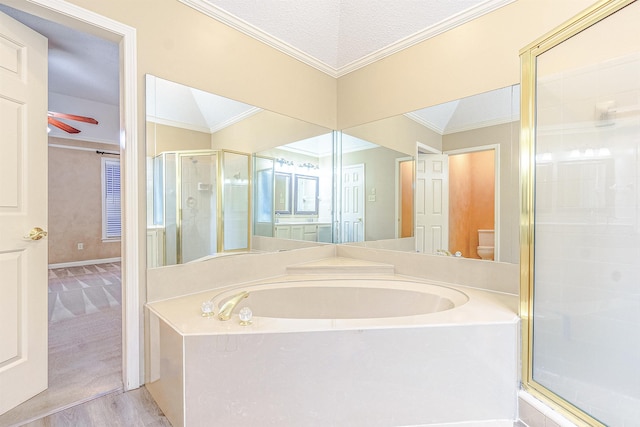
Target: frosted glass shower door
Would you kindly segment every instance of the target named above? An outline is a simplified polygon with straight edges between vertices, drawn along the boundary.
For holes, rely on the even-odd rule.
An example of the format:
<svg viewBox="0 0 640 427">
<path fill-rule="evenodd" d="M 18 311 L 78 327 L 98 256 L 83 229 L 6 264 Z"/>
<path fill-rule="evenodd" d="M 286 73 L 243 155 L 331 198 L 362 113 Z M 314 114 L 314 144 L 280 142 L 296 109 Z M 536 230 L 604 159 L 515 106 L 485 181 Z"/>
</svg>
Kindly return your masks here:
<svg viewBox="0 0 640 427">
<path fill-rule="evenodd" d="M 193 152 L 191 153 L 179 153 L 179 168 L 180 194 L 179 199 L 180 205 L 178 210 L 180 218 L 179 224 L 180 258 L 177 262 L 184 263 L 212 255 L 217 253 L 217 186 L 216 182 L 217 172 L 217 156 L 215 152 Z"/>
<path fill-rule="evenodd" d="M 532 364 L 532 380 L 561 398 L 594 419 L 588 422 L 594 425 L 622 426 L 636 425 L 640 419 L 640 236 L 640 33 L 637 25 L 640 20 L 640 3 L 633 3 L 535 56 L 535 140 L 533 144 L 534 194 L 533 261 Z"/>
<path fill-rule="evenodd" d="M 249 250 L 249 174 L 250 170 L 249 165 L 249 155 L 227 151 L 223 151 L 223 177 L 224 181 L 223 192 L 223 251 L 245 250 Z"/>
</svg>

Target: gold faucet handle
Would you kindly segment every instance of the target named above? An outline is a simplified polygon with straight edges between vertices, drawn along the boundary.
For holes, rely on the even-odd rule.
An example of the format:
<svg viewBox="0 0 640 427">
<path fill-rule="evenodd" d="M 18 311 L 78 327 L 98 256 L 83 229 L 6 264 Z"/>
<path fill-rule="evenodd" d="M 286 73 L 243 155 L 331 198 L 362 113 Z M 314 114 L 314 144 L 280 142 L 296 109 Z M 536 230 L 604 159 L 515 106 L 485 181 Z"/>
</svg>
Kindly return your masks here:
<svg viewBox="0 0 640 427">
<path fill-rule="evenodd" d="M 35 240 L 39 240 L 48 235 L 47 231 L 46 231 L 39 227 L 34 227 L 29 233 L 29 234 L 23 237 L 26 239 Z"/>
</svg>

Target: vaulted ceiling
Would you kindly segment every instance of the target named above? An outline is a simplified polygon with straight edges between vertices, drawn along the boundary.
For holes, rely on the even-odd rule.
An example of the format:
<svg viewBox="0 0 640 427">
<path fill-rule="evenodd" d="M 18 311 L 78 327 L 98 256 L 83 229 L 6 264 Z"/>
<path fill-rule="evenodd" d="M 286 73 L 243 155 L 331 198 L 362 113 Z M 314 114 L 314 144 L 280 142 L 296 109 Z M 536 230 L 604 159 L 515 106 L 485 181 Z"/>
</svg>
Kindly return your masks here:
<svg viewBox="0 0 640 427">
<path fill-rule="evenodd" d="M 330 75 L 337 77 L 490 12 L 516 0 L 259 0 L 176 0 L 229 25 L 290 55 Z M 118 46 L 114 43 L 22 12 L 0 4 L 0 12 L 4 12 L 49 38 L 49 92 L 114 105 L 119 103 Z M 425 121 L 440 132 L 446 132 L 446 124 L 456 108 L 450 105 Z M 181 111 L 196 98 L 174 103 L 181 106 Z M 207 119 L 204 123 L 210 130 L 219 125 Z M 212 113 L 202 112 L 202 117 L 211 117 Z M 222 118 L 222 122 L 233 118 Z"/>
</svg>

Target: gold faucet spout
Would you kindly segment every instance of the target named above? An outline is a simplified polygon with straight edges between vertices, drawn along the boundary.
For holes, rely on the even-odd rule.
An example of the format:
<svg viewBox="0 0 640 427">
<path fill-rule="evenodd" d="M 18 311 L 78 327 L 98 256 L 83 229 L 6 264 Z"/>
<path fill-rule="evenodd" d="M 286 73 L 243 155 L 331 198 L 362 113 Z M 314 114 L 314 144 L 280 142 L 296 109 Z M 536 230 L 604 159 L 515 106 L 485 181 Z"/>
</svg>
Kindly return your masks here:
<svg viewBox="0 0 640 427">
<path fill-rule="evenodd" d="M 232 297 L 227 301 L 223 304 L 218 315 L 219 320 L 225 321 L 230 319 L 232 314 L 233 310 L 241 300 L 248 297 L 249 293 L 246 291 L 242 291 Z"/>
</svg>

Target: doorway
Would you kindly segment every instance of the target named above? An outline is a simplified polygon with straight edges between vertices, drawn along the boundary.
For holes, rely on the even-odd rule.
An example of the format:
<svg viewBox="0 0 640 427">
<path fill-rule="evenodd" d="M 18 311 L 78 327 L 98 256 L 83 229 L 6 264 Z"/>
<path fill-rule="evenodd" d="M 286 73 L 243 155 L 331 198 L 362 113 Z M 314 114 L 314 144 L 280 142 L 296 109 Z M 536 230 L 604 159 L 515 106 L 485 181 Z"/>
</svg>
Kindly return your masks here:
<svg viewBox="0 0 640 427">
<path fill-rule="evenodd" d="M 138 173 L 137 134 L 135 52 L 135 30 L 129 27 L 68 3 L 48 0 L 35 0 L 28 3 L 15 0 L 6 0 L 3 4 L 21 11 L 55 22 L 63 22 L 67 25 L 93 29 L 92 33 L 99 34 L 105 38 L 116 41 L 119 53 L 119 67 L 121 74 L 119 85 L 121 115 L 119 119 L 119 150 L 125 159 L 123 174 L 127 179 L 123 184 L 123 222 L 128 225 L 123 231 L 121 247 L 122 251 L 122 310 L 124 314 L 119 320 L 123 327 L 123 356 L 121 360 L 122 378 L 125 390 L 129 390 L 140 386 L 140 329 L 139 284 L 143 277 L 141 273 L 141 258 L 138 247 L 138 200 L 137 193 Z M 46 288 L 42 288 L 42 292 L 46 292 Z"/>
<path fill-rule="evenodd" d="M 343 179 L 342 184 L 343 187 L 342 192 L 343 196 L 341 218 L 341 243 L 356 242 L 361 242 L 365 240 L 365 209 L 364 205 L 365 183 L 365 164 L 358 164 L 343 167 L 342 174 Z"/>
</svg>

